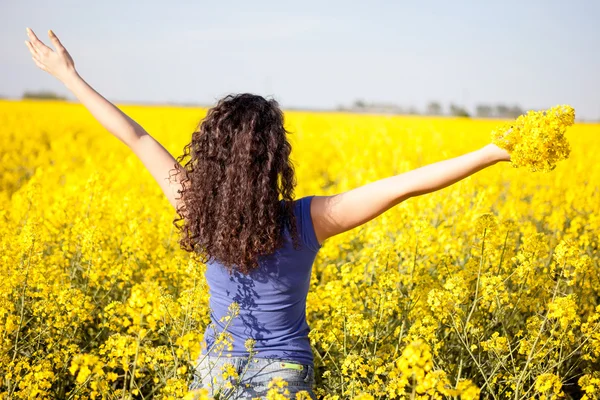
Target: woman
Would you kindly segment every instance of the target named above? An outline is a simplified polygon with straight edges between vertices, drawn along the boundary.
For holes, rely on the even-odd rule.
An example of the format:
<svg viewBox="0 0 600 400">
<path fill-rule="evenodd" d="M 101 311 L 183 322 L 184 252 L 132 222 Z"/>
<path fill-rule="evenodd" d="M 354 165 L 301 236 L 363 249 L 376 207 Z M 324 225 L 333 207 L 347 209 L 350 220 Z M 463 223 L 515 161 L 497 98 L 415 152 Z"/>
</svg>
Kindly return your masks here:
<svg viewBox="0 0 600 400">
<path fill-rule="evenodd" d="M 287 381 L 290 395 L 305 390 L 313 399 L 314 367 L 305 314 L 306 301 L 313 261 L 324 240 L 363 224 L 410 197 L 439 190 L 497 162 L 511 160 L 507 152 L 491 144 L 467 154 L 373 182 L 346 192 L 331 196 L 308 196 L 294 201 L 295 174 L 289 157 L 291 150 L 283 124 L 283 115 L 275 101 L 248 94 L 227 96 L 210 110 L 177 161 L 140 126 L 90 87 L 77 73 L 72 58 L 53 33 L 48 34 L 54 50 L 44 44 L 27 28 L 29 39 L 26 43 L 37 66 L 60 80 L 106 129 L 131 148 L 149 170 L 180 217 L 181 245 L 185 250 L 201 252 L 207 265 L 206 276 L 210 291 L 211 318 L 214 329 L 206 329 L 203 350 L 196 367 L 197 376 L 189 388 L 210 387 L 213 396 L 220 388 L 227 398 L 265 396 L 270 379 L 277 376 Z M 222 368 L 226 363 L 231 364 L 230 374 L 240 376 L 234 388 L 223 387 Z M 220 357 L 216 336 L 226 328 L 233 340 L 232 348 L 224 348 Z M 226 317 L 233 301 L 239 305 L 239 315 L 228 321 Z M 246 347 L 248 338 L 255 340 L 251 358 Z"/>
</svg>

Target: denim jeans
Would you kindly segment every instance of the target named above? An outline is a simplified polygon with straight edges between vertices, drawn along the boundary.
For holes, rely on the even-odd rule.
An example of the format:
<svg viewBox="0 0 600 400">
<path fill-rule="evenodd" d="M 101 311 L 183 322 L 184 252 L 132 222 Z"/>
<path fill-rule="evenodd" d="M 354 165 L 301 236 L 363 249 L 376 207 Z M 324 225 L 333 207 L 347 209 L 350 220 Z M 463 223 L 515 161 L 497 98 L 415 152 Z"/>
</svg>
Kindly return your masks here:
<svg viewBox="0 0 600 400">
<path fill-rule="evenodd" d="M 230 357 L 224 356 L 216 357 L 200 355 L 196 363 L 193 380 L 188 390 L 207 388 L 209 396 L 220 394 L 219 399 L 242 399 L 265 398 L 269 389 L 268 384 L 273 377 L 280 377 L 288 384 L 280 392 L 286 389 L 290 392 L 287 397 L 295 400 L 297 392 L 304 391 L 311 397 L 301 397 L 305 399 L 316 399 L 313 389 L 315 382 L 314 369 L 312 365 L 304 364 L 294 361 L 275 358 L 264 358 Z M 223 379 L 224 368 L 227 363 L 239 375 L 237 379 L 230 377 Z"/>
</svg>

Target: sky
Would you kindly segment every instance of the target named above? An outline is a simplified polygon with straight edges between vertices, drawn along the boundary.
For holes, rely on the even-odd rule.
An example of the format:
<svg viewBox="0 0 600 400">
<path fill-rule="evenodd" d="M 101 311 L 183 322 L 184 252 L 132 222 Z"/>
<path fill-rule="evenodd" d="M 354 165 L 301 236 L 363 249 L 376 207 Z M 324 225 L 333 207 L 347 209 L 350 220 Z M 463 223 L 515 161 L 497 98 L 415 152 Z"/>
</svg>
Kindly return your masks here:
<svg viewBox="0 0 600 400">
<path fill-rule="evenodd" d="M 540 109 L 559 104 L 571 104 L 576 110 L 578 119 L 600 119 L 600 0 L 415 1 L 389 0 L 217 1 L 147 1 L 0 0 L 0 96 L 20 97 L 24 91 L 46 89 L 70 95 L 61 83 L 35 66 L 24 43 L 27 25 L 48 43 L 47 30 L 52 28 L 73 57 L 79 74 L 110 101 L 160 103 L 171 102 L 212 104 L 228 93 L 250 92 L 273 97 L 285 108 L 332 109 L 361 99 L 367 102 L 390 103 L 405 107 L 414 106 L 421 110 L 431 101 L 439 101 L 446 109 L 451 102 L 472 110 L 480 103 L 518 105 L 525 109 Z"/>
</svg>

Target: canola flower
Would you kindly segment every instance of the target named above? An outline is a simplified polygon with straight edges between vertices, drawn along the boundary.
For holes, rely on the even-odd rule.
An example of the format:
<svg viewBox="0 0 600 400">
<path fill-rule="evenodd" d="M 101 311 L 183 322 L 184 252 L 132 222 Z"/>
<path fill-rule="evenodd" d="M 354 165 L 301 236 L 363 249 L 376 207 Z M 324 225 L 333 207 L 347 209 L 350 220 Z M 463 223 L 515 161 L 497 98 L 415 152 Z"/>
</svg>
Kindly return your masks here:
<svg viewBox="0 0 600 400">
<path fill-rule="evenodd" d="M 575 110 L 569 105 L 559 105 L 544 111 L 530 111 L 518 117 L 514 123 L 503 124 L 492 131 L 492 142 L 498 146 L 508 151 L 511 155 L 511 161 L 514 167 L 528 167 L 532 172 L 539 171 L 547 172 L 554 169 L 559 161 L 567 159 L 570 155 L 571 149 L 565 135 L 566 129 L 574 124 L 575 116 Z"/>
<path fill-rule="evenodd" d="M 315 261 L 307 303 L 307 318 L 315 361 L 316 392 L 322 399 L 462 399 L 597 398 L 600 394 L 600 242 L 600 124 L 572 124 L 570 144 L 573 154 L 547 175 L 496 165 L 438 192 L 412 198 L 365 225 L 327 240 Z M 188 392 L 204 331 L 211 328 L 203 264 L 177 247 L 172 209 L 151 176 L 125 146 L 104 132 L 80 104 L 0 101 L 0 347 L 0 398 L 142 399 L 209 399 L 206 388 Z M 286 116 L 298 178 L 297 196 L 335 193 L 455 155 L 487 143 L 495 122 L 478 120 L 288 112 Z M 205 109 L 126 106 L 122 107 L 175 155 L 183 148 Z M 268 389 L 270 398 L 288 398 L 286 382 L 274 380 Z M 225 329 L 217 346 L 223 357 L 231 344 Z M 239 306 L 232 302 L 225 326 L 237 317 Z M 234 370 L 218 371 L 234 380 Z M 253 341 L 248 337 L 247 350 L 252 353 Z"/>
</svg>

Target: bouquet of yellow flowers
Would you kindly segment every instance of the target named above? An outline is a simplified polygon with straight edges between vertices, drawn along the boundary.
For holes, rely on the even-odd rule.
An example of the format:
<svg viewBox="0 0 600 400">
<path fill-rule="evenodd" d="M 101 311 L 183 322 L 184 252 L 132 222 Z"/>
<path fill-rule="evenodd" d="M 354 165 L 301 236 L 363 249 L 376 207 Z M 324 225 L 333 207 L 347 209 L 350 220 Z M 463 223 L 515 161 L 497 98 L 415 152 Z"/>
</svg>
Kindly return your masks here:
<svg viewBox="0 0 600 400">
<path fill-rule="evenodd" d="M 559 105 L 544 111 L 530 111 L 526 114 L 518 117 L 515 122 L 503 124 L 491 132 L 492 143 L 505 150 L 511 155 L 511 161 L 514 167 L 528 167 L 530 171 L 541 171 L 548 172 L 555 168 L 557 162 L 568 158 L 570 154 L 570 146 L 564 135 L 568 127 L 574 124 L 575 110 L 569 105 Z"/>
</svg>

